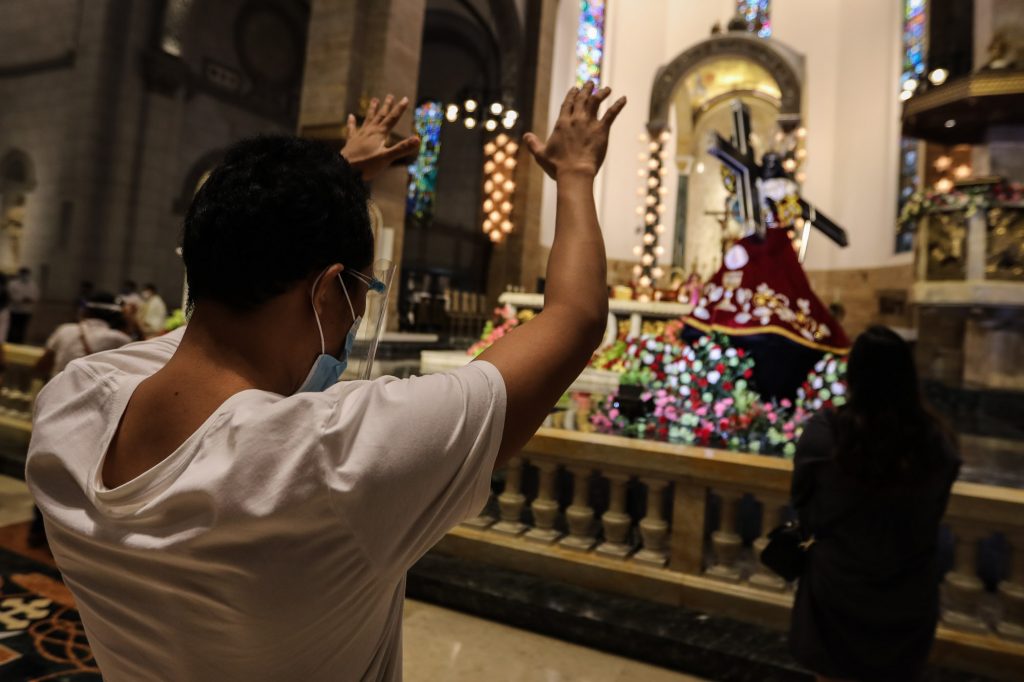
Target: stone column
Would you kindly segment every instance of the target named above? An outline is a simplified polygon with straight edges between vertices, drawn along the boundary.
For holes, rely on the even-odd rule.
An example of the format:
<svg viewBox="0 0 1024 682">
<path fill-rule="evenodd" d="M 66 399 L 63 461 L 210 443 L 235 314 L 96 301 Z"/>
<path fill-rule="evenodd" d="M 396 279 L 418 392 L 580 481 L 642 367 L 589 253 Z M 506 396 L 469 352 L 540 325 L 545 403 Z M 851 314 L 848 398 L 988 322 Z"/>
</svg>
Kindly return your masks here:
<svg viewBox="0 0 1024 682">
<path fill-rule="evenodd" d="M 525 502 L 525 497 L 521 492 L 521 481 L 523 462 L 521 457 L 514 457 L 509 460 L 506 469 L 506 481 L 504 490 L 498 498 L 501 520 L 492 527 L 492 531 L 510 535 L 519 535 L 526 531 L 527 527 L 521 520 L 522 512 Z"/>
<path fill-rule="evenodd" d="M 633 550 L 628 541 L 629 532 L 632 525 L 632 519 L 626 511 L 626 499 L 627 485 L 631 475 L 614 472 L 604 472 L 604 477 L 609 480 L 610 488 L 610 501 L 609 508 L 601 517 L 604 540 L 597 548 L 597 553 L 616 558 L 625 558 Z"/>
<path fill-rule="evenodd" d="M 573 477 L 573 501 L 566 511 L 566 516 L 570 531 L 570 535 L 561 541 L 561 546 L 580 551 L 588 551 L 595 545 L 596 541 L 594 534 L 594 510 L 588 504 L 589 490 L 589 481 L 592 471 L 588 466 L 573 466 L 568 468 Z"/>
<path fill-rule="evenodd" d="M 942 615 L 942 623 L 952 628 L 982 633 L 988 629 L 977 611 L 983 591 L 983 584 L 977 576 L 978 543 L 982 535 L 977 529 L 968 524 L 953 524 L 954 540 L 954 568 L 947 574 L 944 585 L 945 609 Z"/>
<path fill-rule="evenodd" d="M 531 504 L 535 526 L 525 535 L 528 540 L 545 544 L 554 543 L 561 535 L 554 527 L 559 511 L 559 506 L 555 494 L 555 485 L 556 477 L 559 466 L 556 462 L 544 460 L 534 462 L 539 471 L 539 486 L 537 498 Z"/>
<path fill-rule="evenodd" d="M 1018 532 L 1007 537 L 1011 544 L 1011 572 L 1008 579 L 1000 583 L 998 590 L 1002 608 L 1002 614 L 996 629 L 1001 636 L 1020 641 L 1024 641 L 1024 533 Z"/>
<path fill-rule="evenodd" d="M 737 491 L 726 489 L 716 490 L 721 499 L 721 509 L 719 529 L 712 533 L 712 544 L 714 551 L 714 564 L 708 569 L 707 575 L 730 582 L 738 582 L 741 576 L 741 572 L 737 564 L 738 556 L 743 542 L 737 531 L 737 520 L 738 502 L 742 495 Z"/>
<path fill-rule="evenodd" d="M 416 98 L 426 0 L 312 0 L 306 62 L 300 106 L 298 134 L 342 146 L 346 119 L 349 113 L 362 114 L 370 98 L 392 93 L 397 97 L 407 96 L 414 103 Z M 372 197 L 383 213 L 383 227 L 393 230 L 393 260 L 400 265 L 403 250 L 407 169 L 399 163 L 383 173 L 373 182 Z M 411 110 L 397 126 L 396 133 L 404 137 L 413 133 Z M 397 326 L 397 296 L 392 296 L 389 326 Z M 395 282 L 401 282 L 401 272 L 395 272 Z"/>
<path fill-rule="evenodd" d="M 545 174 L 533 160 L 525 145 L 520 145 L 515 179 L 517 186 L 513 210 L 515 230 L 506 241 L 496 246 L 491 257 L 488 280 L 488 298 L 493 303 L 509 283 L 522 285 L 526 291 L 535 291 L 537 278 L 543 276 L 546 270 L 545 251 L 540 243 L 542 199 Z M 533 78 L 532 103 L 524 102 L 525 107 L 521 114 L 527 119 L 519 127 L 519 133 L 531 130 L 543 140 L 547 137 L 554 122 L 550 117 L 549 107 L 558 0 L 539 0 L 539 20 L 538 33 L 534 38 L 536 43 L 535 62 L 526 64 Z M 528 18 L 526 30 L 531 28 Z"/>
<path fill-rule="evenodd" d="M 641 550 L 633 558 L 637 562 L 659 567 L 664 567 L 668 560 L 666 542 L 668 535 L 669 525 L 662 512 L 664 492 L 668 485 L 668 481 L 654 478 L 640 478 L 641 482 L 647 487 L 647 500 L 645 517 L 639 522 L 639 527 L 643 545 Z"/>
<path fill-rule="evenodd" d="M 762 564 L 760 560 L 760 555 L 768 544 L 768 533 L 783 522 L 788 503 L 785 496 L 777 494 L 765 494 L 760 496 L 763 507 L 762 518 L 762 535 L 754 541 L 753 546 L 756 564 L 755 572 L 750 576 L 749 581 L 752 585 L 763 589 L 780 592 L 786 590 L 787 582 Z"/>
</svg>

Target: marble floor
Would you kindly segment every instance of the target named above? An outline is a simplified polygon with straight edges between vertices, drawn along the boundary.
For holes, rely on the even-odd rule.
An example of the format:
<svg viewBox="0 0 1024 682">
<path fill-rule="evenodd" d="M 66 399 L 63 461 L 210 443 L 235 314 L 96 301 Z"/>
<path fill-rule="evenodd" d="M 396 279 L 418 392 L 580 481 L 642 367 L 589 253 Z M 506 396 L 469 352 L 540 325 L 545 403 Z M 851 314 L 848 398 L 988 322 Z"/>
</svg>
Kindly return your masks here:
<svg viewBox="0 0 1024 682">
<path fill-rule="evenodd" d="M 476 682 L 482 680 L 503 682 L 701 682 L 697 678 L 615 656 L 424 603 L 410 600 L 406 602 L 404 628 L 404 678 L 406 682 Z"/>
</svg>

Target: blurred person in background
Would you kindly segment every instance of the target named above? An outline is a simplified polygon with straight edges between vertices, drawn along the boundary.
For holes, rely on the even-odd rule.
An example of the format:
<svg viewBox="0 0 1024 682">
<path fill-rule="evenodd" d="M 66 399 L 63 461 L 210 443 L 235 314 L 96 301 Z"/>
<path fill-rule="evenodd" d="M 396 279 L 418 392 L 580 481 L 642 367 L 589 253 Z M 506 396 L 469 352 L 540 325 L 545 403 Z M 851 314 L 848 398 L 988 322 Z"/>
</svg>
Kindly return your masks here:
<svg viewBox="0 0 1024 682">
<path fill-rule="evenodd" d="M 167 315 L 167 306 L 158 293 L 155 284 L 149 283 L 143 287 L 141 295 L 142 302 L 135 317 L 141 337 L 147 339 L 163 334 Z"/>
<path fill-rule="evenodd" d="M 39 298 L 39 291 L 31 276 L 31 270 L 23 266 L 18 272 L 17 276 L 8 283 L 7 290 L 10 297 L 11 306 L 10 325 L 8 336 L 8 341 L 12 343 L 25 343 L 28 329 L 36 304 Z"/>
<path fill-rule="evenodd" d="M 820 411 L 810 420 L 797 446 L 791 498 L 809 547 L 792 614 L 790 646 L 798 662 L 818 675 L 818 680 L 909 681 L 920 679 L 934 640 L 939 613 L 939 526 L 961 463 L 953 440 L 922 399 L 911 347 L 887 327 L 874 326 L 858 337 L 849 356 L 849 402 L 836 411 Z"/>
<path fill-rule="evenodd" d="M 45 352 L 36 365 L 37 374 L 46 379 L 51 378 L 62 371 L 71 361 L 98 352 L 116 349 L 130 342 L 131 338 L 124 332 L 124 319 L 121 307 L 111 293 L 99 292 L 92 295 L 83 305 L 79 321 L 58 326 L 46 341 Z"/>
</svg>

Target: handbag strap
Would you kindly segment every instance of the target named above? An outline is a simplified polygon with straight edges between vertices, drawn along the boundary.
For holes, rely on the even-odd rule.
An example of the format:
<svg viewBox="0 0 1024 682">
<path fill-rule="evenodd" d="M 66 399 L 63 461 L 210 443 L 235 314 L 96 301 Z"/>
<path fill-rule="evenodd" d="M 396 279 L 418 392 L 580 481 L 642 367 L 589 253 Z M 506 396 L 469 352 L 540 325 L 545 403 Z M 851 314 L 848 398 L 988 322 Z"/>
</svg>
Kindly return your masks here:
<svg viewBox="0 0 1024 682">
<path fill-rule="evenodd" d="M 86 355 L 91 355 L 93 352 L 89 343 L 88 342 L 83 322 L 79 322 L 78 325 L 80 337 L 81 342 L 85 351 Z"/>
</svg>

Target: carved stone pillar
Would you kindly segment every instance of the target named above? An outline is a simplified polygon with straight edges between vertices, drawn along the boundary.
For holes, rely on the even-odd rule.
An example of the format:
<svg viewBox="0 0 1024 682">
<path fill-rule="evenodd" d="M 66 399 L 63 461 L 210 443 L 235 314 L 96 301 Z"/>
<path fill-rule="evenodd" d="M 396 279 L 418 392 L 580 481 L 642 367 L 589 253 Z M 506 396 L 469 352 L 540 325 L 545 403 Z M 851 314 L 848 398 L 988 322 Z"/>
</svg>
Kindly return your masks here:
<svg viewBox="0 0 1024 682">
<path fill-rule="evenodd" d="M 525 497 L 521 492 L 521 483 L 523 460 L 519 457 L 514 457 L 509 460 L 506 470 L 506 482 L 504 490 L 498 498 L 501 520 L 491 527 L 493 531 L 510 535 L 519 535 L 526 531 L 527 527 L 521 520 L 523 508 L 525 504 Z"/>
<path fill-rule="evenodd" d="M 571 534 L 560 542 L 561 546 L 581 551 L 588 551 L 596 544 L 595 533 L 594 512 L 588 501 L 589 493 L 589 480 L 592 473 L 591 469 L 585 466 L 573 466 L 568 468 L 573 478 L 573 500 L 571 506 L 566 509 L 566 518 Z"/>
<path fill-rule="evenodd" d="M 668 561 L 667 540 L 669 525 L 663 514 L 663 496 L 669 481 L 655 478 L 640 478 L 641 482 L 647 487 L 647 500 L 645 517 L 639 522 L 639 527 L 643 545 L 641 550 L 635 555 L 634 560 L 641 563 L 664 568 Z"/>
<path fill-rule="evenodd" d="M 559 506 L 555 494 L 555 485 L 556 477 L 559 466 L 556 462 L 544 460 L 534 462 L 539 470 L 539 486 L 537 498 L 531 504 L 534 521 L 534 527 L 525 534 L 528 540 L 545 544 L 552 544 L 562 535 L 554 527 L 559 511 Z"/>
<path fill-rule="evenodd" d="M 784 496 L 771 494 L 760 495 L 763 506 L 762 535 L 754 541 L 753 546 L 756 563 L 755 571 L 749 578 L 750 584 L 763 589 L 780 592 L 786 590 L 787 582 L 782 578 L 763 565 L 760 561 L 761 554 L 769 542 L 767 534 L 783 521 L 788 503 Z"/>
<path fill-rule="evenodd" d="M 978 547 L 981 534 L 977 529 L 967 524 L 954 524 L 953 529 L 955 538 L 954 547 L 954 568 L 946 575 L 944 587 L 945 609 L 942 615 L 942 623 L 952 628 L 976 632 L 986 631 L 987 627 L 979 615 L 978 608 L 983 591 L 983 584 L 976 574 Z"/>
<path fill-rule="evenodd" d="M 601 517 L 604 540 L 597 548 L 597 553 L 617 558 L 625 558 L 633 549 L 627 541 L 632 521 L 626 510 L 626 500 L 627 484 L 630 478 L 628 474 L 612 472 L 605 472 L 604 477 L 609 480 L 610 488 L 610 502 L 608 510 Z"/>
<path fill-rule="evenodd" d="M 712 533 L 712 544 L 714 552 L 714 564 L 707 570 L 707 574 L 712 577 L 729 582 L 738 582 L 741 577 L 741 572 L 737 562 L 742 545 L 742 539 L 738 532 L 737 521 L 738 502 L 742 494 L 733 490 L 723 489 L 716 491 L 721 499 L 720 525 L 718 530 Z"/>
</svg>

